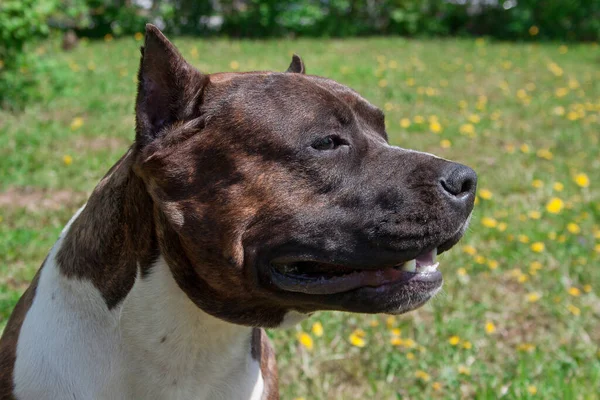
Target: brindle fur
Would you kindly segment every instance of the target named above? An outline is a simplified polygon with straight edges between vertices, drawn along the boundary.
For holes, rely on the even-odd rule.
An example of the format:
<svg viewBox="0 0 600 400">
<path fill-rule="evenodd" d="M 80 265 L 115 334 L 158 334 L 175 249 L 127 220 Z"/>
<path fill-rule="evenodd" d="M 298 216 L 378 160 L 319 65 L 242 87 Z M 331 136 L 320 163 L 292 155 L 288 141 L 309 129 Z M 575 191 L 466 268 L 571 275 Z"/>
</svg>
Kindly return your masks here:
<svg viewBox="0 0 600 400">
<path fill-rule="evenodd" d="M 135 143 L 97 186 L 80 216 L 73 222 L 56 257 L 61 271 L 66 277 L 90 280 L 101 293 L 109 310 L 120 304 L 133 286 L 138 268 L 143 279 L 159 255 L 163 255 L 179 287 L 203 311 L 229 322 L 256 327 L 277 327 L 290 310 L 305 313 L 326 309 L 360 312 L 385 312 L 426 300 L 414 296 L 419 283 L 410 283 L 391 298 L 372 298 L 361 292 L 332 295 L 312 295 L 276 290 L 268 279 L 269 259 L 291 250 L 318 258 L 368 268 L 378 265 L 394 265 L 400 259 L 411 259 L 426 249 L 447 250 L 462 237 L 473 200 L 460 207 L 448 203 L 439 189 L 438 176 L 455 164 L 421 153 L 401 150 L 388 145 L 383 113 L 349 88 L 328 79 L 305 75 L 305 65 L 296 55 L 286 73 L 263 72 L 202 74 L 190 65 L 156 27 L 148 26 L 139 72 Z M 35 294 L 35 280 L 16 307 L 1 340 L 0 398 L 11 398 L 11 377 L 20 326 Z M 263 330 L 254 329 L 252 355 L 260 361 L 265 383 L 265 399 L 278 399 L 274 353 Z M 334 154 L 321 154 L 310 146 L 317 140 L 334 133 L 350 145 Z"/>
</svg>

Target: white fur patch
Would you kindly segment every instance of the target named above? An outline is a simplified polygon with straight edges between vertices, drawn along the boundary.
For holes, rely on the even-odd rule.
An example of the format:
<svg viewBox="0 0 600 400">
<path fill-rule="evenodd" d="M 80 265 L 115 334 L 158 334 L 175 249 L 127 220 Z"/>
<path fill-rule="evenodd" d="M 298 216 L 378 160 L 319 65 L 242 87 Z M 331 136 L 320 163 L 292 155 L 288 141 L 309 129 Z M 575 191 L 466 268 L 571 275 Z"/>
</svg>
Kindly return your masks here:
<svg viewBox="0 0 600 400">
<path fill-rule="evenodd" d="M 289 311 L 285 314 L 283 319 L 278 328 L 288 328 L 292 327 L 309 317 L 309 314 L 301 313 L 297 311 L 293 310 Z"/>
<path fill-rule="evenodd" d="M 264 388 L 259 362 L 251 357 L 251 328 L 228 323 L 210 316 L 195 306 L 176 284 L 164 259 L 160 258 L 145 278 L 138 276 L 131 291 L 119 306 L 109 311 L 101 294 L 89 281 L 67 278 L 60 273 L 55 257 L 68 226 L 51 251 L 40 276 L 34 300 L 23 322 L 17 346 L 17 356 L 14 371 L 15 394 L 19 400 L 39 399 L 182 400 L 215 400 L 246 399 L 259 400 L 262 396 Z"/>
</svg>

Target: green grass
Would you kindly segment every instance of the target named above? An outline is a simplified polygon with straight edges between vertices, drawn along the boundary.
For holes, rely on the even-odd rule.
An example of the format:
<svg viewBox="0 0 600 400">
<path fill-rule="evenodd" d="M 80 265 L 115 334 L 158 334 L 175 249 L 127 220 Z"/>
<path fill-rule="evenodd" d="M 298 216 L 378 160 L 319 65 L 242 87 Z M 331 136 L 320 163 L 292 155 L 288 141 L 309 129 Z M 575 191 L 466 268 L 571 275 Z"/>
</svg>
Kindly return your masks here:
<svg viewBox="0 0 600 400">
<path fill-rule="evenodd" d="M 480 196 L 468 234 L 454 250 L 440 257 L 446 283 L 442 293 L 422 309 L 400 317 L 319 313 L 294 329 L 270 332 L 277 348 L 283 398 L 328 399 L 529 398 L 560 399 L 599 399 L 600 377 L 600 67 L 597 45 L 514 44 L 467 40 L 411 40 L 391 39 L 269 41 L 175 40 L 186 57 L 203 71 L 244 70 L 286 70 L 292 51 L 302 55 L 310 73 L 330 77 L 348 85 L 385 110 L 391 142 L 466 163 L 478 171 Z M 70 215 L 78 208 L 107 169 L 118 159 L 134 136 L 133 106 L 139 42 L 131 38 L 109 42 L 84 43 L 72 53 L 61 53 L 50 43 L 43 49 L 72 81 L 46 105 L 32 105 L 19 114 L 0 113 L 0 219 L 0 319 L 3 323 Z M 545 206 L 555 196 L 565 205 L 558 213 L 550 213 Z M 364 348 L 351 345 L 349 337 L 364 330 Z M 312 340 L 312 350 L 297 340 L 304 331 Z M 588 177 L 589 185 L 583 188 L 575 182 L 579 173 Z M 322 337 L 311 331 L 317 321 L 323 325 Z M 530 245 L 541 242 L 545 247 L 536 253 Z M 395 339 L 393 328 L 399 328 L 401 340 Z M 70 166 L 63 156 L 71 156 Z"/>
</svg>

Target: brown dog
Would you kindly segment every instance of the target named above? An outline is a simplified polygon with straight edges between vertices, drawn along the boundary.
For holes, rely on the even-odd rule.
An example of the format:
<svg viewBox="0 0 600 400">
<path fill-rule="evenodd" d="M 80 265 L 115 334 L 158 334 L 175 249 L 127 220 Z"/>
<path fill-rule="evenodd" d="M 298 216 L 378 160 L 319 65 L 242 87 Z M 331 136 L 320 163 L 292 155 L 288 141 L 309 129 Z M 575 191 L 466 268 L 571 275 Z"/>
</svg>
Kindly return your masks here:
<svg viewBox="0 0 600 400">
<path fill-rule="evenodd" d="M 317 310 L 399 314 L 421 306 L 438 291 L 443 283 L 434 256 L 452 247 L 465 231 L 473 205 L 477 175 L 469 168 L 423 153 L 388 145 L 383 113 L 349 88 L 328 79 L 305 75 L 303 62 L 295 56 L 287 73 L 264 72 L 203 74 L 189 65 L 157 28 L 148 25 L 142 53 L 136 109 L 136 142 L 99 183 L 85 206 L 70 221 L 11 316 L 0 344 L 0 395 L 4 399 L 278 399 L 275 359 L 262 327 L 276 327 L 293 324 Z"/>
</svg>

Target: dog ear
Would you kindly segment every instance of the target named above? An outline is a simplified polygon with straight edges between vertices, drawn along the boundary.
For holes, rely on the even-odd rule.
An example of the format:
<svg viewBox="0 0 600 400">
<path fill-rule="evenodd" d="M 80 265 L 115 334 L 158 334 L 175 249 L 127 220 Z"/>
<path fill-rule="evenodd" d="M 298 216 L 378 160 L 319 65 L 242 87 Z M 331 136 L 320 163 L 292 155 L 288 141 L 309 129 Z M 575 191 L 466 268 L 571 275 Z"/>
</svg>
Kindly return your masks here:
<svg viewBox="0 0 600 400">
<path fill-rule="evenodd" d="M 292 59 L 291 63 L 286 72 L 289 73 L 296 73 L 305 74 L 305 67 L 303 62 L 301 58 L 296 54 L 292 55 Z"/>
<path fill-rule="evenodd" d="M 136 143 L 142 147 L 160 135 L 163 130 L 177 121 L 189 119 L 194 117 L 194 112 L 198 112 L 203 90 L 208 78 L 189 64 L 172 44 L 155 25 L 146 24 L 145 46 L 141 48 L 141 58 L 138 76 L 138 90 L 136 104 Z"/>
</svg>

